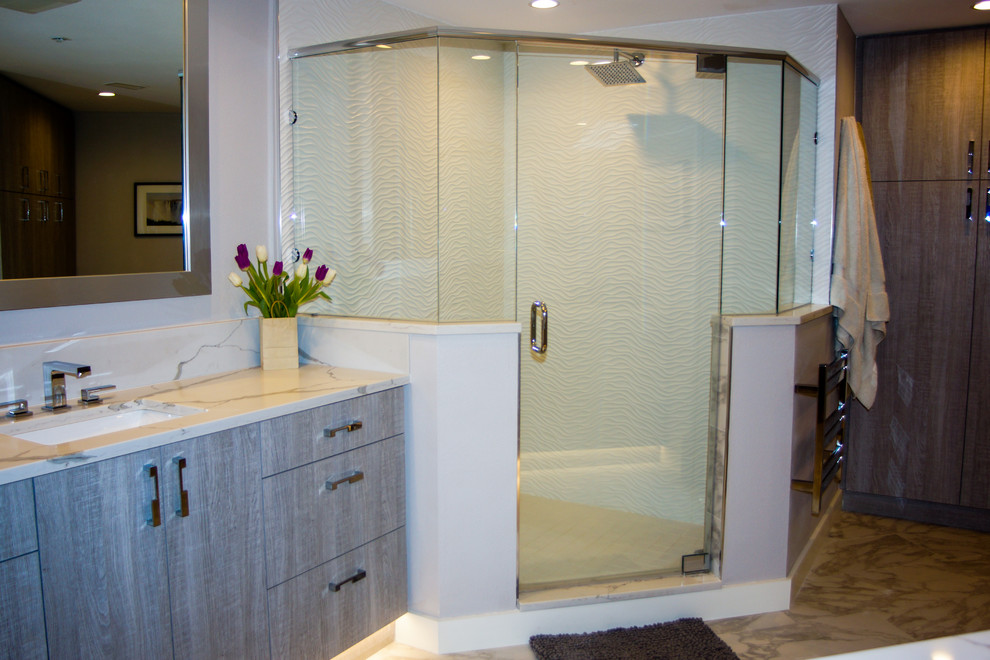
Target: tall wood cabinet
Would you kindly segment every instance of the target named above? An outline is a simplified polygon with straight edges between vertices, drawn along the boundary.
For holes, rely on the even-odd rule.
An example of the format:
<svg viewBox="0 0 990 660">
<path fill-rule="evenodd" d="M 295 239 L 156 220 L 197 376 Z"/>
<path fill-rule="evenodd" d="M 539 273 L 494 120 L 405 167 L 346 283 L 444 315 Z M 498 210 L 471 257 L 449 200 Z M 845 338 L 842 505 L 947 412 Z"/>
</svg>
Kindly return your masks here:
<svg viewBox="0 0 990 660">
<path fill-rule="evenodd" d="M 884 262 L 891 315 L 886 337 L 878 349 L 879 390 L 869 412 L 856 401 L 852 410 L 844 497 L 845 509 L 990 530 L 990 418 L 985 405 L 990 394 L 990 336 L 987 271 L 990 264 L 990 107 L 984 102 L 988 94 L 985 28 L 863 38 L 859 44 L 859 105 L 871 168 L 878 231 Z"/>
<path fill-rule="evenodd" d="M 74 118 L 69 110 L 0 75 L 0 211 L 0 273 L 3 279 L 73 275 L 76 271 L 74 196 L 75 157 Z"/>
</svg>

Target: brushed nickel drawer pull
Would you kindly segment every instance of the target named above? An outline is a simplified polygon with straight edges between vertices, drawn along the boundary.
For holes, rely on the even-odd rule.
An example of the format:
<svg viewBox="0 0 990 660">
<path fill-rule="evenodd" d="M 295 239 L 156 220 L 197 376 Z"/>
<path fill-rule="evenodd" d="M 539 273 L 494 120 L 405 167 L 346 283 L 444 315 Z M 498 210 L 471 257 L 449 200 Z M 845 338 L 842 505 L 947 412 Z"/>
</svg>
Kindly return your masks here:
<svg viewBox="0 0 990 660">
<path fill-rule="evenodd" d="M 362 428 L 363 425 L 361 421 L 357 421 L 332 429 L 328 427 L 324 429 L 324 437 L 329 438 L 333 438 L 339 432 L 351 432 Z"/>
<path fill-rule="evenodd" d="M 354 470 L 354 471 L 345 476 L 335 480 L 332 477 L 326 481 L 325 486 L 328 491 L 336 490 L 338 486 L 346 484 L 352 484 L 364 480 L 364 473 L 358 470 Z"/>
<path fill-rule="evenodd" d="M 968 144 L 967 167 L 967 173 L 971 175 L 974 173 L 975 142 L 971 140 Z"/>
<path fill-rule="evenodd" d="M 183 472 L 187 465 L 186 457 L 172 457 L 173 464 L 177 466 L 179 501 L 179 505 L 175 512 L 178 517 L 188 517 L 190 512 L 189 505 L 189 495 L 188 490 L 184 488 L 183 476 Z"/>
<path fill-rule="evenodd" d="M 158 469 L 156 465 L 148 464 L 144 467 L 146 475 L 154 481 L 154 496 L 150 502 L 148 515 L 146 522 L 148 526 L 156 527 L 161 525 L 161 512 L 159 490 L 159 486 Z"/>
<path fill-rule="evenodd" d="M 360 568 L 354 575 L 339 582 L 330 582 L 328 586 L 331 592 L 339 592 L 342 586 L 348 583 L 356 583 L 366 578 L 366 571 Z"/>
</svg>

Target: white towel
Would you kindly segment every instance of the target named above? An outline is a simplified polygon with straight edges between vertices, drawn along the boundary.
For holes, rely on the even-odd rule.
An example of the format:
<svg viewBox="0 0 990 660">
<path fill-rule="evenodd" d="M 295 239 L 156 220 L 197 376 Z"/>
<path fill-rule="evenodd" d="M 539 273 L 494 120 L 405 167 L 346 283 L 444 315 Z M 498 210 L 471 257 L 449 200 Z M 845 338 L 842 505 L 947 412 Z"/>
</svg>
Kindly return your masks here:
<svg viewBox="0 0 990 660">
<path fill-rule="evenodd" d="M 837 308 L 838 326 L 836 339 L 849 353 L 849 385 L 855 395 L 865 407 L 870 408 L 874 402 L 877 386 L 876 351 L 885 334 L 885 326 L 890 317 L 881 252 L 876 226 L 869 170 L 862 130 L 853 117 L 845 117 L 841 119 L 839 154 L 835 240 L 831 286 L 831 304 Z"/>
</svg>

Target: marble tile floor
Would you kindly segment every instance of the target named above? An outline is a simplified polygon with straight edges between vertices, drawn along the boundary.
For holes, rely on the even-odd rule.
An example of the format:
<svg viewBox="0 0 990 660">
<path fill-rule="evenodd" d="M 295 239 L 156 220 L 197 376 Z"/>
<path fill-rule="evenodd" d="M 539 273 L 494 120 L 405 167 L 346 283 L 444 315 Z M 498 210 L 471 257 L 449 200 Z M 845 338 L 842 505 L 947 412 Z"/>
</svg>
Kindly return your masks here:
<svg viewBox="0 0 990 660">
<path fill-rule="evenodd" d="M 990 534 L 842 512 L 837 515 L 825 543 L 813 560 L 812 568 L 788 611 L 711 621 L 709 625 L 732 647 L 742 660 L 802 660 L 990 629 Z M 394 643 L 370 657 L 374 660 L 532 660 L 535 656 L 524 646 L 439 656 Z"/>
</svg>

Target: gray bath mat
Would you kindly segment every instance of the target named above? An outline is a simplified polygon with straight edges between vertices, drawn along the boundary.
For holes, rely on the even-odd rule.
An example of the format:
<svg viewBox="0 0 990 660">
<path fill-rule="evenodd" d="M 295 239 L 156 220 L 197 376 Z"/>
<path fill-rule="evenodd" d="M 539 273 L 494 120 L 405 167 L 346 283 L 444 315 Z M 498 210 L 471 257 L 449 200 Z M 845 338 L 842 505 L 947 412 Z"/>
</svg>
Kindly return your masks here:
<svg viewBox="0 0 990 660">
<path fill-rule="evenodd" d="M 642 627 L 619 628 L 598 632 L 582 634 L 536 635 L 530 638 L 530 645 L 539 660 L 739 660 L 738 656 L 699 618 L 684 618 L 672 622 L 656 624 Z"/>
</svg>

